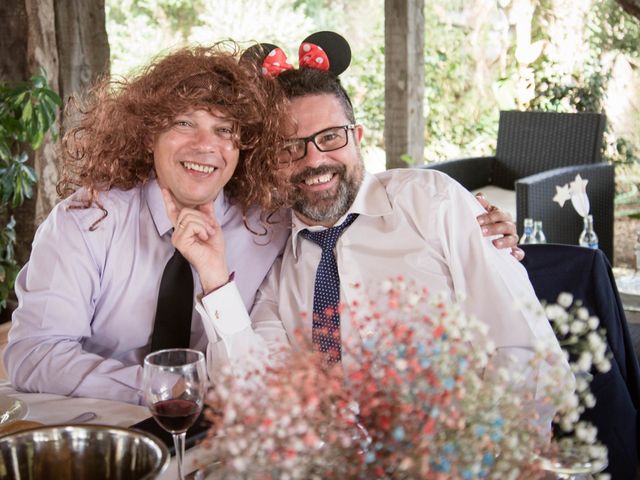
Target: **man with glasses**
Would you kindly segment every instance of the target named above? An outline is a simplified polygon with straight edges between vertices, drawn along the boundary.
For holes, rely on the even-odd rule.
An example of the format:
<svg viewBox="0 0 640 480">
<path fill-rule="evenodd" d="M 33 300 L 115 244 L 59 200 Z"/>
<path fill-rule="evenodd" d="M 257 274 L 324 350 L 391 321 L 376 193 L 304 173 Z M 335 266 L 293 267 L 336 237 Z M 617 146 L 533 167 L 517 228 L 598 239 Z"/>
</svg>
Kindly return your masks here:
<svg viewBox="0 0 640 480">
<path fill-rule="evenodd" d="M 493 247 L 490 240 L 482 237 L 475 218 L 482 210 L 471 194 L 446 175 L 431 170 L 397 169 L 373 175 L 365 173 L 359 148 L 364 128 L 356 123 L 349 98 L 336 77 L 328 73 L 310 69 L 284 71 L 278 79 L 290 101 L 289 113 L 297 129 L 280 153 L 280 173 L 291 181 L 290 202 L 293 207 L 291 237 L 281 258 L 274 265 L 261 287 L 249 318 L 239 298 L 234 282 L 214 282 L 222 276 L 212 267 L 220 262 L 220 247 L 192 261 L 211 291 L 197 308 L 210 320 L 205 322 L 210 338 L 218 348 L 216 361 L 243 362 L 265 342 L 271 352 L 297 340 L 294 332 L 301 331 L 329 361 L 349 361 L 341 349 L 341 340 L 356 338 L 361 334 L 347 312 L 350 306 L 380 291 L 384 282 L 399 276 L 459 304 L 467 314 L 474 315 L 486 324 L 497 351 L 494 361 L 501 363 L 513 355 L 520 370 L 524 371 L 538 341 L 548 341 L 552 346 L 554 363 L 563 364 L 563 356 L 547 320 L 542 313 L 524 268 L 506 252 Z M 173 241 L 188 259 L 196 242 L 192 230 L 195 219 Z M 313 312 L 313 318 L 300 312 Z M 202 217 L 197 222 L 212 221 Z"/>
</svg>

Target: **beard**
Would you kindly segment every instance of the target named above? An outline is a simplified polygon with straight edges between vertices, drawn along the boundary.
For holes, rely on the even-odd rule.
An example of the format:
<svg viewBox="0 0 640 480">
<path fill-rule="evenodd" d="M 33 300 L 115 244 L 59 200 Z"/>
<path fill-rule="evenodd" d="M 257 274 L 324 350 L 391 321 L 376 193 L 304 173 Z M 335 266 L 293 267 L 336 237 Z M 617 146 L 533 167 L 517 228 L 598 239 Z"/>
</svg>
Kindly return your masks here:
<svg viewBox="0 0 640 480">
<path fill-rule="evenodd" d="M 326 165 L 316 168 L 308 168 L 293 177 L 291 181 L 295 188 L 292 199 L 292 206 L 293 210 L 318 223 L 334 223 L 348 211 L 356 197 L 363 179 L 364 171 L 364 165 L 361 156 L 355 168 L 349 172 L 345 165 L 333 166 Z M 296 186 L 303 182 L 307 177 L 322 175 L 329 173 L 340 175 L 340 181 L 336 191 L 308 192 Z"/>
</svg>

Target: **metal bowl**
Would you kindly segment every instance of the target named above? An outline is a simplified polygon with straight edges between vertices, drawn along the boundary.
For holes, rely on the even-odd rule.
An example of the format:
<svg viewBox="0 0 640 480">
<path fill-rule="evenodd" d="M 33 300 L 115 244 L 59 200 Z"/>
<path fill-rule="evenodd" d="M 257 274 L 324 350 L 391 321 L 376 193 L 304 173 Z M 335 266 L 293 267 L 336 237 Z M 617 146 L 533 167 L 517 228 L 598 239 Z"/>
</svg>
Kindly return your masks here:
<svg viewBox="0 0 640 480">
<path fill-rule="evenodd" d="M 61 426 L 40 427 L 8 435 L 0 439 L 0 479 L 30 480 L 35 479 L 111 479 L 126 480 L 155 479 L 169 464 L 169 452 L 165 445 L 153 435 L 144 432 L 115 427 L 99 425 L 69 425 Z"/>
</svg>

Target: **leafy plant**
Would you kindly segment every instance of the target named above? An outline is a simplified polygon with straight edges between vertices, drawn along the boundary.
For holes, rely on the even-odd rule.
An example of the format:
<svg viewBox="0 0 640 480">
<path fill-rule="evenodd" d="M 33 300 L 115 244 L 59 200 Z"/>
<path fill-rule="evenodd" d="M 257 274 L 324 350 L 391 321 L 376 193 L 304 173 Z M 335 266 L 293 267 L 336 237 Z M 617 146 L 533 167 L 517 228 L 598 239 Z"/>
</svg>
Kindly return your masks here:
<svg viewBox="0 0 640 480">
<path fill-rule="evenodd" d="M 49 88 L 44 73 L 31 77 L 30 82 L 16 85 L 0 84 L 0 219 L 2 223 L 0 230 L 0 312 L 7 307 L 7 299 L 12 289 L 19 267 L 15 257 L 14 247 L 16 239 L 15 220 L 12 214 L 14 209 L 20 206 L 27 199 L 32 197 L 33 188 L 37 181 L 36 173 L 28 163 L 29 157 L 29 149 L 36 150 L 42 145 L 45 135 L 50 130 L 55 139 L 59 133 L 55 124 L 57 109 L 62 103 L 60 97 Z"/>
</svg>

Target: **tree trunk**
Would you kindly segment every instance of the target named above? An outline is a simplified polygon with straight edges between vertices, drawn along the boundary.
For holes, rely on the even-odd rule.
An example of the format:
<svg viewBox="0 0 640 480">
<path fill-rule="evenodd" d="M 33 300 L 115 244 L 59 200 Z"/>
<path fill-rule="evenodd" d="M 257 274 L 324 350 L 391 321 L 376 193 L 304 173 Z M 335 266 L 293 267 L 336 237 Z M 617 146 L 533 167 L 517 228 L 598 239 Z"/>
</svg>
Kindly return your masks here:
<svg viewBox="0 0 640 480">
<path fill-rule="evenodd" d="M 0 0 L 0 81 L 11 82 L 23 82 L 44 69 L 50 87 L 59 93 L 63 100 L 71 94 L 82 91 L 98 76 L 108 72 L 109 58 L 109 49 L 106 31 L 104 0 Z M 39 177 L 33 197 L 13 212 L 16 219 L 16 257 L 19 263 L 27 262 L 30 253 L 32 240 L 37 227 L 55 205 L 57 198 L 55 188 L 58 178 L 58 168 L 54 145 L 49 134 L 38 152 L 30 152 L 30 162 Z"/>
<path fill-rule="evenodd" d="M 51 88 L 59 93 L 64 100 L 73 94 L 83 91 L 97 76 L 108 73 L 109 49 L 106 31 L 104 0 L 3 0 L 0 4 L 0 21 L 3 27 L 0 37 L 0 80 L 12 82 L 24 81 L 44 68 Z M 35 229 L 57 202 L 55 187 L 58 179 L 58 166 L 53 143 L 49 135 L 41 149 L 29 158 L 39 178 L 33 197 L 14 212 L 17 221 L 16 228 L 17 237 L 16 254 L 19 262 L 24 263 L 28 258 Z"/>
<path fill-rule="evenodd" d="M 640 0 L 616 0 L 628 14 L 629 14 L 640 20 Z"/>
<path fill-rule="evenodd" d="M 424 89 L 424 0 L 385 0 L 385 124 L 384 133 L 387 168 L 406 167 L 407 163 L 401 157 L 408 155 L 416 165 L 424 163 L 424 131 L 425 127 L 423 103 Z"/>
<path fill-rule="evenodd" d="M 105 0 L 55 0 L 56 32 L 60 62 L 59 76 L 60 88 L 60 95 L 65 102 L 72 95 L 84 92 L 98 77 L 109 74 L 109 63 L 110 51 L 106 29 Z M 68 124 L 70 119 L 64 119 L 64 125 Z"/>
</svg>

